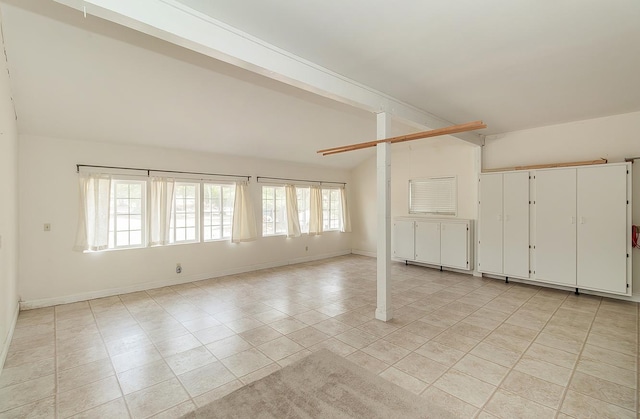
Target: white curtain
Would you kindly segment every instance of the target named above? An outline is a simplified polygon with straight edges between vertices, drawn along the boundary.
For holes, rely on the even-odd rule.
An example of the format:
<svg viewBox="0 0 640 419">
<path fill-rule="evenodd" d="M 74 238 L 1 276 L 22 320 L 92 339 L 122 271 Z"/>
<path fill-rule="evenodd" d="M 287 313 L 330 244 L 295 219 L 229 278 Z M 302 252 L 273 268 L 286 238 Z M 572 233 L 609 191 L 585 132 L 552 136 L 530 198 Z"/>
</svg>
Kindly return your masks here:
<svg viewBox="0 0 640 419">
<path fill-rule="evenodd" d="M 257 227 L 255 214 L 250 195 L 248 182 L 236 182 L 232 232 L 232 242 L 236 243 L 246 241 L 257 240 Z"/>
<path fill-rule="evenodd" d="M 341 190 L 341 208 L 342 206 L 341 215 L 341 232 L 351 232 L 351 222 L 349 208 L 347 204 L 347 200 L 346 187 L 342 187 Z"/>
<path fill-rule="evenodd" d="M 155 177 L 150 180 L 149 231 L 149 246 L 166 245 L 170 243 L 170 230 L 171 214 L 175 191 L 175 180 L 170 178 Z"/>
<path fill-rule="evenodd" d="M 95 251 L 107 249 L 109 240 L 110 205 L 111 191 L 111 176 L 97 173 L 81 173 L 79 176 L 79 190 L 80 194 L 79 205 L 79 216 L 76 243 L 73 250 L 80 251 Z"/>
<path fill-rule="evenodd" d="M 285 185 L 285 196 L 287 219 L 287 237 L 298 237 L 301 235 L 301 231 L 298 210 L 297 197 L 297 193 L 295 185 Z"/>
<path fill-rule="evenodd" d="M 322 189 L 318 186 L 310 186 L 310 207 L 309 230 L 309 235 L 318 235 L 322 234 L 323 230 L 323 218 L 322 195 Z"/>
</svg>

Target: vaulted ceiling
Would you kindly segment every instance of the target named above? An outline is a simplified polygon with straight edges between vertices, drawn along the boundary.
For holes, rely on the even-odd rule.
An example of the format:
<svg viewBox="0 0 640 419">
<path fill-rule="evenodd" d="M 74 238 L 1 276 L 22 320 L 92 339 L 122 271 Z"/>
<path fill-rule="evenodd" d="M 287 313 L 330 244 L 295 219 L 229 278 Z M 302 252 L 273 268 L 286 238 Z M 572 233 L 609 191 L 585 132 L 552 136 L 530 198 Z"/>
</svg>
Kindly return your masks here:
<svg viewBox="0 0 640 419">
<path fill-rule="evenodd" d="M 640 1 L 564 0 L 554 2 L 495 0 L 423 1 L 392 2 L 380 0 L 289 2 L 269 0 L 179 0 L 183 4 L 308 61 L 456 124 L 482 118 L 489 126 L 484 135 L 640 110 Z M 20 133 L 93 141 L 108 141 L 244 155 L 352 168 L 372 153 L 367 150 L 323 159 L 315 154 L 316 149 L 375 139 L 375 114 L 326 98 L 90 15 L 86 18 L 76 10 L 49 0 L 2 0 L 2 25 Z M 394 135 L 416 130 L 403 124 L 394 123 Z"/>
</svg>

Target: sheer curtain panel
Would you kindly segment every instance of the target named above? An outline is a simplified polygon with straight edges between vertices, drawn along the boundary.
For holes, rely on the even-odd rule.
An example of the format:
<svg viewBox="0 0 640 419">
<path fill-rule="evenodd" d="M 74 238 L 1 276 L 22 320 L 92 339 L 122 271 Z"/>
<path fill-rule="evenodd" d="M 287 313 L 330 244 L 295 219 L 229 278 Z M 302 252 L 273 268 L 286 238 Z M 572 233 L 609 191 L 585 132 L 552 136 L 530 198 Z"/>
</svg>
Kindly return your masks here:
<svg viewBox="0 0 640 419">
<path fill-rule="evenodd" d="M 107 249 L 109 242 L 109 232 L 111 189 L 111 176 L 97 173 L 79 173 L 79 216 L 76 243 L 73 250 L 80 251 L 97 251 Z"/>
<path fill-rule="evenodd" d="M 246 241 L 252 241 L 257 239 L 257 227 L 255 214 L 250 195 L 248 182 L 236 182 L 232 232 L 232 242 L 236 243 Z"/>
<path fill-rule="evenodd" d="M 310 206 L 309 229 L 309 235 L 318 235 L 322 234 L 323 230 L 323 217 L 322 194 L 322 189 L 318 186 L 310 186 Z"/>
<path fill-rule="evenodd" d="M 149 223 L 149 246 L 166 245 L 170 243 L 170 233 L 171 213 L 173 204 L 175 189 L 175 180 L 170 178 L 154 177 L 150 183 L 150 208 Z"/>
<path fill-rule="evenodd" d="M 351 232 L 351 222 L 349 208 L 347 204 L 347 200 L 346 187 L 342 187 L 341 190 L 341 204 L 342 208 L 341 215 L 341 232 Z"/>
<path fill-rule="evenodd" d="M 301 234 L 300 222 L 299 219 L 297 193 L 295 185 L 285 185 L 285 199 L 286 203 L 287 225 L 287 237 L 299 237 Z"/>
</svg>

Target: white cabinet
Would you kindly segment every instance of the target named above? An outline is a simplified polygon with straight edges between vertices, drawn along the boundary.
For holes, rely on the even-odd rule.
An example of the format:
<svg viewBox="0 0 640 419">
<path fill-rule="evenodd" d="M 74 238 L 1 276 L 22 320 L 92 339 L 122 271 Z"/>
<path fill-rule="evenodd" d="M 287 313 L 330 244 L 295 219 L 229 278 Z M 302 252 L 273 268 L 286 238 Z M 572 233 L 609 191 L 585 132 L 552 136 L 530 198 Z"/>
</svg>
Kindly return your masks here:
<svg viewBox="0 0 640 419">
<path fill-rule="evenodd" d="M 530 204 L 529 191 L 529 172 L 488 173 L 481 176 L 480 183 L 479 227 L 478 268 L 481 272 L 504 275 L 510 277 L 529 278 L 529 208 Z"/>
<path fill-rule="evenodd" d="M 526 172 L 510 172 L 483 174 L 480 179 L 479 204 L 478 270 L 484 273 L 526 279 L 581 289 L 631 295 L 631 246 L 630 242 L 631 216 L 631 166 L 628 162 L 611 164 L 565 168 L 539 169 Z"/>
<path fill-rule="evenodd" d="M 415 221 L 415 260 L 424 263 L 438 265 L 441 263 L 441 224 L 437 221 Z"/>
<path fill-rule="evenodd" d="M 492 174 L 482 175 L 480 181 L 480 193 L 478 237 L 479 241 L 478 246 L 478 270 L 482 272 L 499 274 L 503 274 L 503 223 L 502 219 L 503 205 L 503 174 Z"/>
<path fill-rule="evenodd" d="M 414 235 L 414 222 L 406 220 L 396 220 L 393 225 L 393 254 L 395 258 L 408 260 L 412 260 L 415 258 Z"/>
<path fill-rule="evenodd" d="M 470 225 L 466 223 L 454 223 L 442 222 L 440 227 L 441 265 L 451 267 L 462 269 L 471 269 L 469 257 Z"/>
<path fill-rule="evenodd" d="M 627 261 L 629 229 L 624 221 L 627 219 L 627 169 L 624 165 L 581 168 L 577 170 L 577 287 L 581 288 L 622 293 L 627 293 Z"/>
<path fill-rule="evenodd" d="M 452 220 L 399 217 L 393 222 L 393 255 L 395 259 L 410 261 L 439 266 L 469 270 L 472 266 L 471 251 L 472 220 Z"/>
<path fill-rule="evenodd" d="M 629 283 L 627 249 L 629 237 L 628 228 L 628 178 L 626 165 L 605 165 L 568 169 L 545 170 L 536 172 L 536 271 L 536 279 L 585 289 L 623 294 L 630 293 Z"/>
<path fill-rule="evenodd" d="M 553 169 L 535 171 L 536 194 L 535 199 L 535 248 L 536 260 L 535 275 L 536 279 L 558 284 L 576 286 L 576 169 Z"/>
</svg>

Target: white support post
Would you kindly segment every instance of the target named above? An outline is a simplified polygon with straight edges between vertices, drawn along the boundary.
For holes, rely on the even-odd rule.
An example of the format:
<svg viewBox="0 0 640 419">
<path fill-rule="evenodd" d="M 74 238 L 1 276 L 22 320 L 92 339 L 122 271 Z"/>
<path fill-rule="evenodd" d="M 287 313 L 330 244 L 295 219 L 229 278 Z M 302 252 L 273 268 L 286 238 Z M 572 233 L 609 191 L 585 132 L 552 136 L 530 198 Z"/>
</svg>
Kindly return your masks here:
<svg viewBox="0 0 640 419">
<path fill-rule="evenodd" d="M 389 321 L 393 318 L 391 303 L 391 236 L 390 173 L 391 169 L 390 160 L 391 144 L 387 142 L 377 144 L 377 264 L 377 307 L 375 313 L 376 320 Z M 391 115 L 384 112 L 377 114 L 377 139 L 389 138 L 391 131 Z"/>
<path fill-rule="evenodd" d="M 480 185 L 479 180 L 482 172 L 483 154 L 484 146 L 476 146 L 474 153 L 474 162 L 476 177 L 476 194 L 475 198 L 476 206 L 476 221 L 474 224 L 474 234 L 472 251 L 474 252 L 474 262 L 473 277 L 482 277 L 482 273 L 478 272 L 478 249 L 479 227 L 479 209 Z"/>
</svg>

